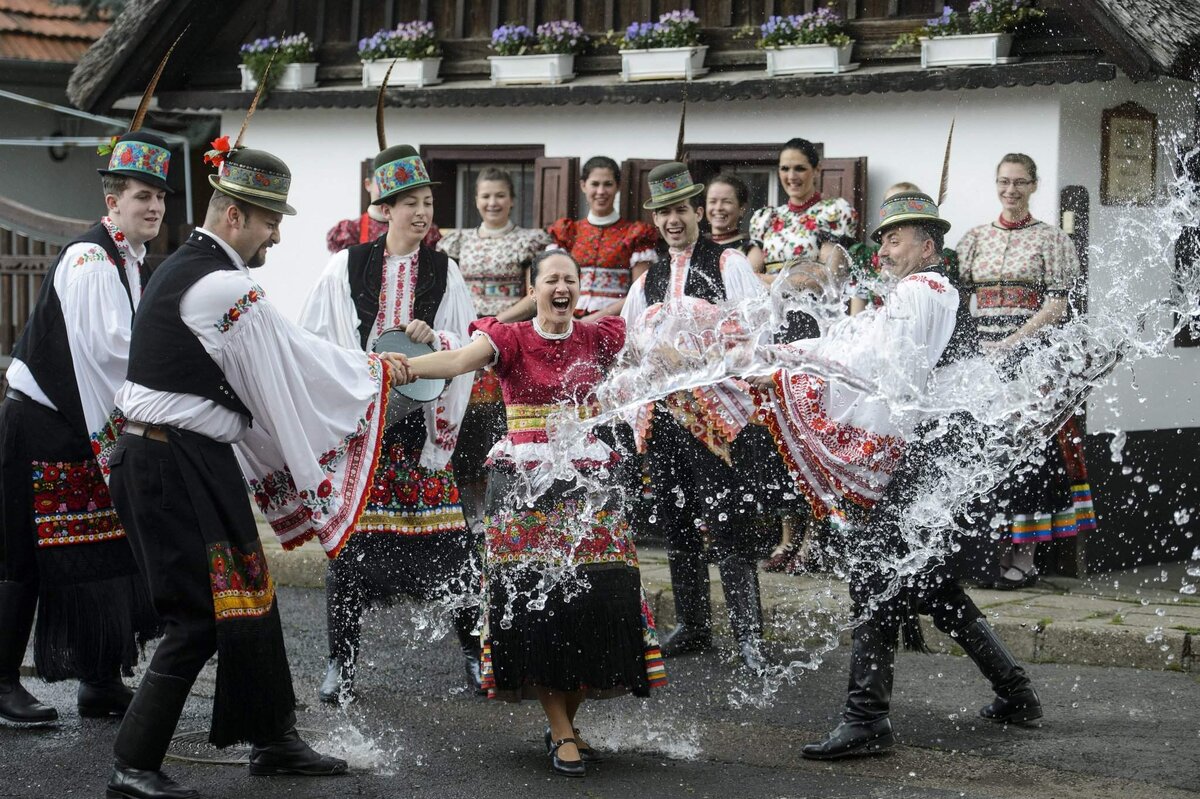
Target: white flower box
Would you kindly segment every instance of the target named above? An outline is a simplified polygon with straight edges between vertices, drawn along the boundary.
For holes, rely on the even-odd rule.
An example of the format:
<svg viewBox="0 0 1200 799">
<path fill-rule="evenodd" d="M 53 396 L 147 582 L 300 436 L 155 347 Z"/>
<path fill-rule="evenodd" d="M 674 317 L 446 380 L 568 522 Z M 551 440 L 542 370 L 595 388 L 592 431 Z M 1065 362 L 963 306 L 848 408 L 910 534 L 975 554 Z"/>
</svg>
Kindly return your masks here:
<svg viewBox="0 0 1200 799">
<path fill-rule="evenodd" d="M 492 85 L 539 84 L 560 84 L 574 78 L 574 54 L 534 54 L 513 56 L 489 56 Z"/>
<path fill-rule="evenodd" d="M 700 45 L 692 47 L 665 48 L 634 50 L 619 50 L 622 57 L 622 81 L 682 79 L 690 80 L 707 72 L 703 65 L 708 45 Z"/>
<path fill-rule="evenodd" d="M 819 44 L 783 46 L 765 49 L 767 60 L 767 73 L 769 77 L 803 74 L 830 73 L 836 74 L 857 69 L 859 64 L 850 64 L 854 42 L 842 46 Z"/>
<path fill-rule="evenodd" d="M 998 33 L 987 33 L 921 38 L 921 63 L 924 68 L 965 65 L 993 65 L 1007 63 L 1015 60 L 1009 57 L 1014 37 L 1010 34 Z"/>
<path fill-rule="evenodd" d="M 441 57 L 421 59 L 386 59 L 362 61 L 362 87 L 367 88 L 380 87 L 391 66 L 391 72 L 388 82 L 389 87 L 422 87 L 441 83 L 438 73 L 440 68 Z"/>
<path fill-rule="evenodd" d="M 305 63 L 291 63 L 284 65 L 275 88 L 287 90 L 308 89 L 316 86 L 316 72 L 318 64 L 314 61 Z M 256 91 L 258 85 L 257 80 L 248 67 L 243 64 L 238 66 L 241 73 L 241 88 L 246 91 Z"/>
</svg>

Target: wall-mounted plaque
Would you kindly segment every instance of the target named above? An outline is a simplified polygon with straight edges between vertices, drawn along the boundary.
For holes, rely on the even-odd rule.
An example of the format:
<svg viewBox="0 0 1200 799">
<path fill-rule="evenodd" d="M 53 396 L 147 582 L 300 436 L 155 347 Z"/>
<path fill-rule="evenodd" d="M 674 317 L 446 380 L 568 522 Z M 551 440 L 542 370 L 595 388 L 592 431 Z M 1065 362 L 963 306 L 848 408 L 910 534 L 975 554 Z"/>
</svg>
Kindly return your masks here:
<svg viewBox="0 0 1200 799">
<path fill-rule="evenodd" d="M 1157 116 L 1132 101 L 1111 109 L 1104 110 L 1102 118 L 1100 200 L 1103 205 L 1148 205 L 1154 202 L 1156 194 L 1157 158 Z"/>
</svg>

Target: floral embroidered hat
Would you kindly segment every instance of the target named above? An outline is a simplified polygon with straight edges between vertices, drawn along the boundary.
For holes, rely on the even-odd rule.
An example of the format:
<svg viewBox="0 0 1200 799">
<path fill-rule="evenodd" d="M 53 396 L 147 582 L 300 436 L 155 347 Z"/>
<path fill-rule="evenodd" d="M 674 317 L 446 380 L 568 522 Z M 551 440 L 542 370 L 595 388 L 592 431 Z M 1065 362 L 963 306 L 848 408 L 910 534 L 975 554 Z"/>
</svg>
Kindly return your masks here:
<svg viewBox="0 0 1200 799">
<path fill-rule="evenodd" d="M 705 185 L 694 183 L 686 165 L 680 162 L 668 162 L 652 169 L 648 177 L 651 198 L 642 204 L 645 210 L 654 210 L 670 206 L 705 191 Z"/>
<path fill-rule="evenodd" d="M 101 174 L 133 178 L 157 189 L 173 192 L 167 183 L 170 150 L 167 141 L 156 135 L 140 129 L 117 137 L 111 146 L 108 168 L 96 170 Z"/>
<path fill-rule="evenodd" d="M 265 209 L 287 215 L 296 215 L 295 209 L 286 202 L 291 182 L 291 172 L 282 160 L 267 152 L 248 148 L 230 149 L 212 160 L 218 164 L 218 174 L 208 176 L 209 183 L 216 189 L 236 198 Z"/>
<path fill-rule="evenodd" d="M 388 201 L 402 193 L 423 186 L 439 185 L 438 182 L 431 181 L 425 165 L 417 151 L 411 145 L 396 145 L 383 149 L 373 160 L 374 179 L 380 195 L 372 204 L 380 204 Z"/>
<path fill-rule="evenodd" d="M 890 228 L 903 224 L 926 224 L 938 228 L 944 233 L 952 227 L 947 220 L 940 218 L 938 206 L 930 196 L 919 192 L 901 192 L 886 199 L 880 207 L 879 225 L 872 234 L 872 238 L 877 244 L 881 242 L 883 234 Z"/>
</svg>

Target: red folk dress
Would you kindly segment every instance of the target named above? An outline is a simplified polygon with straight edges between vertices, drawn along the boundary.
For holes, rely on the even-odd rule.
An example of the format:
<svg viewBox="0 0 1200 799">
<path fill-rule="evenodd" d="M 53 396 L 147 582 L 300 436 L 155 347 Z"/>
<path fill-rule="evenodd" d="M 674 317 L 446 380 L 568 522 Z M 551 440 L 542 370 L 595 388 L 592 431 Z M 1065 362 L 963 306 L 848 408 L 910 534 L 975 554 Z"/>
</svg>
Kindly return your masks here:
<svg viewBox="0 0 1200 799">
<path fill-rule="evenodd" d="M 590 503 L 585 491 L 575 480 L 559 479 L 530 505 L 515 499 L 521 477 L 553 462 L 545 424 L 550 414 L 562 407 L 590 408 L 598 384 L 624 344 L 624 319 L 608 316 L 596 324 L 575 322 L 564 335 L 545 334 L 534 321 L 506 324 L 489 317 L 471 324 L 472 335 L 487 337 L 496 353 L 494 366 L 501 383 L 508 421 L 508 433 L 490 452 L 484 564 L 487 604 L 484 638 L 484 683 L 491 696 L 512 701 L 535 697 L 535 686 L 567 691 L 585 689 L 593 699 L 631 693 L 641 696 L 666 682 L 652 616 L 641 592 L 637 555 L 618 491 Z M 578 470 L 605 481 L 620 461 L 618 454 L 596 435 L 588 434 L 571 455 Z M 548 575 L 562 574 L 565 569 L 575 573 L 565 579 L 549 579 L 549 588 L 543 588 Z M 545 605 L 534 610 L 529 600 L 545 598 Z"/>
<path fill-rule="evenodd" d="M 632 270 L 637 263 L 652 264 L 658 257 L 655 248 L 658 238 L 657 230 L 646 222 L 617 219 L 601 223 L 590 216 L 586 219 L 579 220 L 564 218 L 553 223 L 547 230 L 558 246 L 568 251 L 580 266 L 580 293 L 575 316 L 582 317 L 625 298 L 632 283 Z"/>
</svg>

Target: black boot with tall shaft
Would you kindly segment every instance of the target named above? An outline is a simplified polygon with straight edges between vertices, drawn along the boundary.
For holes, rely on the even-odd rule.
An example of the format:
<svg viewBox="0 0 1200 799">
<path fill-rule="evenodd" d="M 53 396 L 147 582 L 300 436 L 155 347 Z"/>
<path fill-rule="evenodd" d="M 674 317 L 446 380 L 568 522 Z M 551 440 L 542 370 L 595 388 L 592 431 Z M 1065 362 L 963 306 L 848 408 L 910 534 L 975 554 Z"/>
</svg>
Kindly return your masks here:
<svg viewBox="0 0 1200 799">
<path fill-rule="evenodd" d="M 954 638 L 990 682 L 996 695 L 995 699 L 978 711 L 981 717 L 999 723 L 1025 723 L 1039 719 L 1044 715 L 1039 698 L 1023 668 L 1018 664 L 1011 653 L 984 619 L 978 618 L 953 633 Z"/>
<path fill-rule="evenodd" d="M 454 624 L 463 657 L 467 686 L 475 695 L 487 695 L 487 690 L 483 688 L 481 666 L 481 646 L 479 636 L 474 632 L 478 621 L 478 610 L 473 607 L 456 610 L 454 617 Z"/>
<path fill-rule="evenodd" d="M 762 642 L 763 618 L 756 562 L 739 556 L 730 556 L 721 560 L 718 566 L 729 615 L 731 629 L 737 644 L 740 657 L 748 669 L 757 674 L 763 672 L 766 667 L 761 648 Z"/>
<path fill-rule="evenodd" d="M 46 723 L 58 720 L 57 710 L 42 704 L 20 684 L 20 668 L 32 628 L 37 602 L 37 586 L 16 581 L 0 581 L 0 717 L 14 723 Z"/>
<path fill-rule="evenodd" d="M 148 670 L 122 720 L 114 747 L 116 762 L 106 792 L 107 799 L 199 799 L 200 793 L 179 785 L 161 771 L 161 766 L 190 690 L 190 681 Z"/>
<path fill-rule="evenodd" d="M 898 634 L 896 624 L 881 611 L 879 620 L 872 618 L 859 625 L 853 633 L 849 684 L 843 720 L 824 741 L 803 746 L 802 756 L 812 759 L 832 759 L 880 752 L 894 746 L 895 740 L 889 717 L 894 671 L 895 652 Z"/>
<path fill-rule="evenodd" d="M 663 656 L 667 658 L 689 653 L 707 650 L 712 647 L 710 590 L 707 564 L 701 553 L 676 551 L 668 551 L 668 561 L 676 614 L 676 626 L 662 638 L 660 643 Z"/>
</svg>

